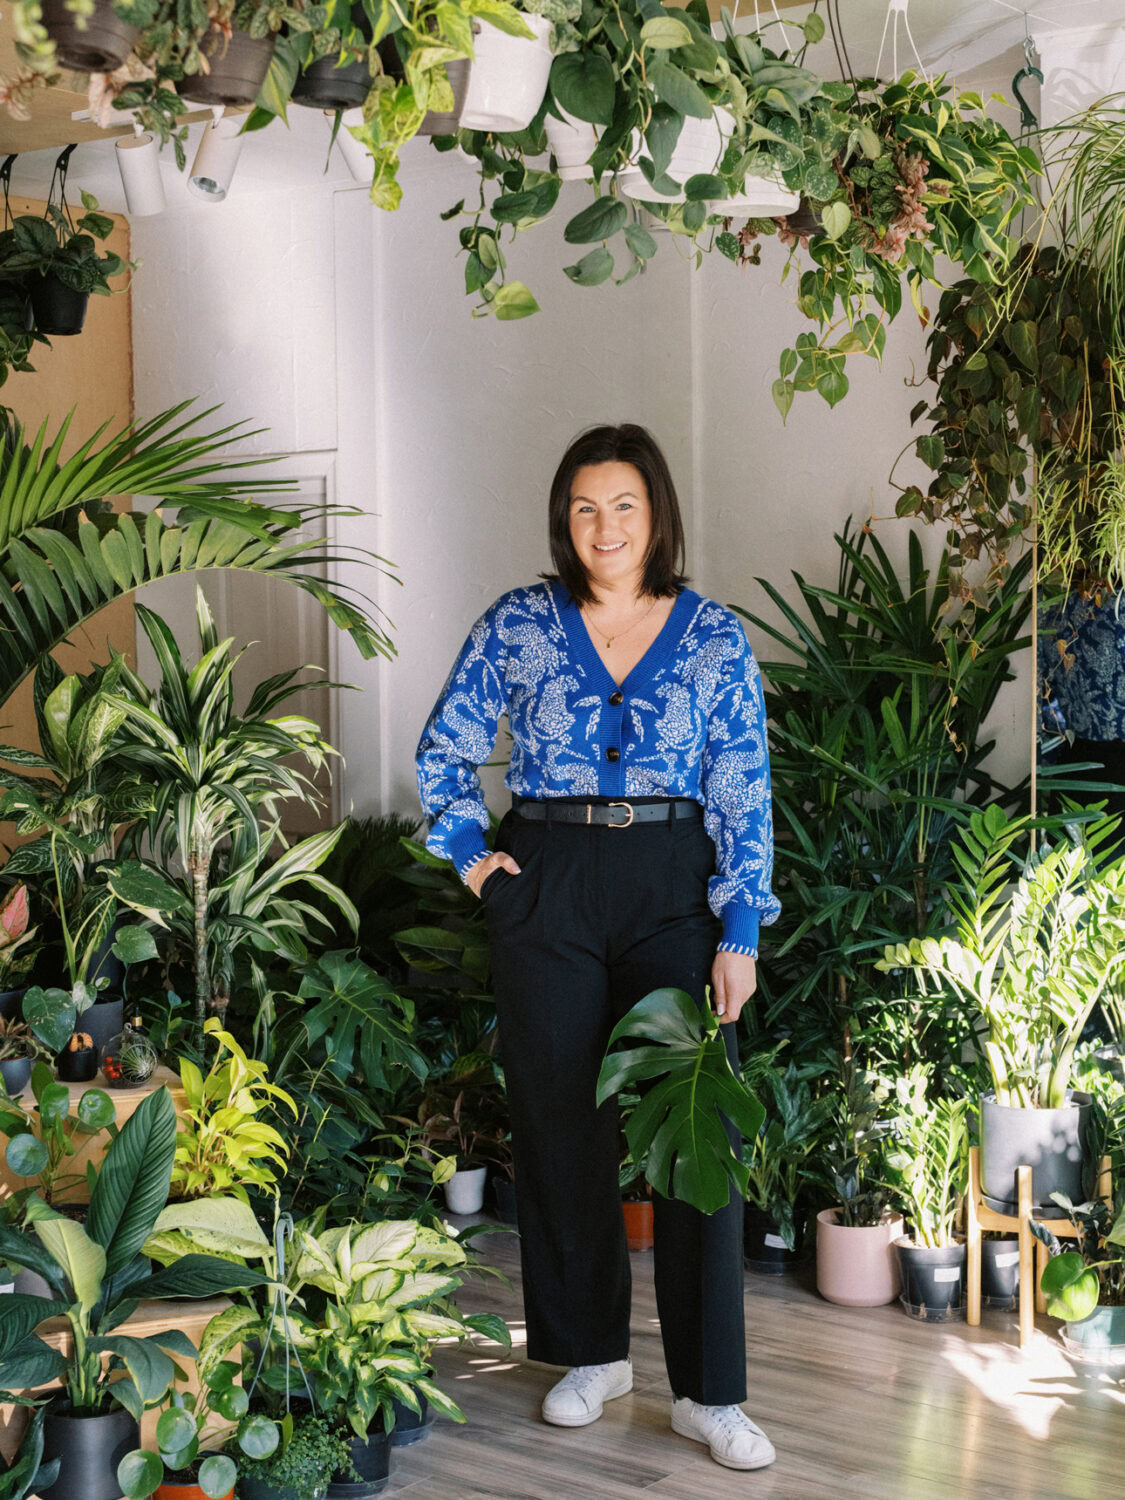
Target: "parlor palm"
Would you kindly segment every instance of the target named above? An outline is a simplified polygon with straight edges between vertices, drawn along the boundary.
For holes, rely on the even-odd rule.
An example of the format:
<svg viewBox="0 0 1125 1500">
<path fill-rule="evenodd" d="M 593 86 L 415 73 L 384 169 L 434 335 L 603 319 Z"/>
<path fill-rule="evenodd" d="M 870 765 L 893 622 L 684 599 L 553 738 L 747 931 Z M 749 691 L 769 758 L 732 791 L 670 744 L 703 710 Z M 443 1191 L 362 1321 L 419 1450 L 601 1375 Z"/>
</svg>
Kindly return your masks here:
<svg viewBox="0 0 1125 1500">
<path fill-rule="evenodd" d="M 193 669 L 186 665 L 170 628 L 156 613 L 139 604 L 136 613 L 156 655 L 161 681 L 153 688 L 128 667 L 122 666 L 119 692 L 109 700 L 128 726 L 114 758 L 124 772 L 139 773 L 152 791 L 152 806 L 141 822 L 164 871 L 181 870 L 186 891 L 173 902 L 166 892 L 145 896 L 135 871 L 128 882 L 112 881 L 120 896 L 139 910 L 163 911 L 181 927 L 190 920 L 198 1021 L 209 1007 L 222 1013 L 229 993 L 231 954 L 248 934 L 293 954 L 289 938 L 303 930 L 304 921 L 313 909 L 278 907 L 283 889 L 300 879 L 329 896 L 355 929 L 355 910 L 337 889 L 314 873 L 339 838 L 340 828 L 304 841 L 263 870 L 264 856 L 280 833 L 282 808 L 288 799 L 317 804 L 321 797 L 308 771 L 321 771 L 334 753 L 311 718 L 278 712 L 287 699 L 307 685 L 298 681 L 301 668 L 274 676 L 256 686 L 244 711 L 236 711 L 233 672 L 241 656 L 231 639 L 220 640 L 205 595 L 197 588 L 196 607 L 200 655 Z"/>
<path fill-rule="evenodd" d="M 209 410 L 186 416 L 187 401 L 143 423 L 129 424 L 103 442 L 104 424 L 65 461 L 61 457 L 74 413 L 64 418 L 52 440 L 45 420 L 31 441 L 15 422 L 0 427 L 0 703 L 6 699 L 36 664 L 104 606 L 161 577 L 214 569 L 245 569 L 280 577 L 313 595 L 341 628 L 348 630 L 363 657 L 394 654 L 391 640 L 368 616 L 365 596 L 350 586 L 324 581 L 324 565 L 344 560 L 383 563 L 375 554 L 356 548 L 336 548 L 301 531 L 324 519 L 357 514 L 345 507 L 289 503 L 286 482 L 241 474 L 269 460 L 226 457 L 224 447 L 251 435 L 240 422 L 212 430 L 203 429 Z M 103 503 L 110 497 L 135 494 L 158 498 L 163 503 L 145 516 L 113 513 Z M 263 505 L 253 496 L 286 496 L 284 507 Z M 178 507 L 175 521 L 163 513 L 163 506 Z"/>
</svg>

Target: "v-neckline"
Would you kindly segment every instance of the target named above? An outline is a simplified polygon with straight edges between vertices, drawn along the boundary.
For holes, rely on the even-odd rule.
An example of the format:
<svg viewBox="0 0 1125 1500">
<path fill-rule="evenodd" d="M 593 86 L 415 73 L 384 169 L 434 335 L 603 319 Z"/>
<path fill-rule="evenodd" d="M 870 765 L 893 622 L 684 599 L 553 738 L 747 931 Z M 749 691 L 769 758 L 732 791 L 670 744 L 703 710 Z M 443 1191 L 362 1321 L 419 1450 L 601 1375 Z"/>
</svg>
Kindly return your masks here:
<svg viewBox="0 0 1125 1500">
<path fill-rule="evenodd" d="M 593 642 L 577 604 L 560 579 L 551 580 L 551 587 L 561 622 L 575 656 L 593 676 L 599 676 L 613 691 L 628 692 L 652 678 L 682 637 L 687 615 L 699 597 L 686 585 L 676 597 L 673 607 L 654 640 L 620 684 L 614 679 Z"/>
</svg>

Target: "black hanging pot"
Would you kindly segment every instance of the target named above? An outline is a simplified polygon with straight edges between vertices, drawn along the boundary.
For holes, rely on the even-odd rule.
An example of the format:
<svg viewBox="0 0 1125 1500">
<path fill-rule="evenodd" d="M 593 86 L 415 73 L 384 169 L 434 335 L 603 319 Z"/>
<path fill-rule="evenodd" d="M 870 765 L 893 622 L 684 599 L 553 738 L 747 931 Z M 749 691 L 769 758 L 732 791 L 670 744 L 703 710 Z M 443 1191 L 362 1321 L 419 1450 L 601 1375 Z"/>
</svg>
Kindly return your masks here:
<svg viewBox="0 0 1125 1500">
<path fill-rule="evenodd" d="M 964 1291 L 966 1248 L 964 1242 L 940 1248 L 918 1247 L 908 1238 L 901 1238 L 893 1244 L 899 1260 L 903 1289 L 899 1300 L 911 1317 L 924 1321 L 943 1322 L 964 1319 Z"/>
<path fill-rule="evenodd" d="M 237 28 L 227 40 L 222 34 L 212 31 L 199 48 L 209 64 L 209 72 L 195 74 L 185 78 L 177 86 L 180 96 L 189 101 L 208 105 L 247 106 L 253 105 L 267 74 L 274 52 L 276 39 L 273 33 L 264 38 L 255 38 Z"/>
<path fill-rule="evenodd" d="M 362 106 L 371 87 L 372 80 L 366 60 L 362 59 L 337 67 L 340 53 L 336 53 L 315 61 L 298 74 L 291 96 L 294 103 L 323 110 L 335 110 Z"/>
<path fill-rule="evenodd" d="M 9 1096 L 13 1098 L 21 1092 L 29 1083 L 32 1070 L 32 1059 L 27 1057 L 0 1061 L 0 1075 Z"/>
<path fill-rule="evenodd" d="M 42 1489 L 42 1496 L 55 1500 L 120 1500 L 121 1490 L 117 1480 L 117 1467 L 126 1454 L 140 1446 L 139 1426 L 135 1419 L 123 1408 L 81 1415 L 64 1398 L 50 1402 L 45 1416 L 43 1462 L 60 1459 L 59 1475 L 53 1484 Z"/>
<path fill-rule="evenodd" d="M 1070 1090 L 1067 1104 L 1057 1109 L 1026 1108 L 1001 1105 L 990 1095 L 980 1099 L 980 1155 L 982 1196 L 989 1207 L 1002 1214 L 1018 1216 L 1017 1170 L 1022 1164 L 1032 1167 L 1032 1211 L 1037 1218 L 1062 1218 L 1065 1212 L 1050 1198 L 1053 1191 L 1065 1194 L 1074 1204 L 1085 1200 L 1084 1169 L 1089 1161 L 1088 1139 L 1091 1122 L 1091 1103 L 1089 1095 Z"/>
<path fill-rule="evenodd" d="M 55 44 L 58 61 L 63 67 L 86 73 L 103 73 L 112 72 L 123 65 L 140 35 L 140 29 L 125 22 L 116 14 L 109 0 L 93 0 L 93 13 L 82 22 L 73 10 L 68 10 L 63 0 L 40 0 L 42 23 Z"/>
<path fill-rule="evenodd" d="M 66 285 L 52 272 L 31 279 L 29 290 L 35 327 L 41 333 L 52 336 L 73 336 L 82 333 L 90 293 L 77 291 Z"/>
<path fill-rule="evenodd" d="M 799 1218 L 797 1222 L 796 1248 L 791 1250 L 787 1247 L 776 1222 L 771 1216 L 755 1206 L 746 1203 L 744 1214 L 744 1268 L 761 1273 L 779 1275 L 795 1270 L 800 1262 L 803 1238 L 803 1223 Z"/>
<path fill-rule="evenodd" d="M 7 1020 L 18 1019 L 21 1014 L 23 996 L 26 992 L 27 986 L 23 986 L 18 988 L 0 992 L 0 1016 Z"/>
<path fill-rule="evenodd" d="M 1006 1236 L 995 1239 L 981 1239 L 981 1292 L 984 1304 L 1004 1310 L 1013 1310 L 1018 1306 L 1019 1294 L 1019 1242 L 1017 1236 Z"/>
<path fill-rule="evenodd" d="M 332 1481 L 328 1487 L 328 1500 L 370 1500 L 384 1490 L 389 1480 L 391 1447 L 391 1435 L 385 1431 L 372 1429 L 364 1438 L 350 1436 L 348 1443 L 350 1457 L 360 1480 Z"/>
<path fill-rule="evenodd" d="M 789 229 L 797 235 L 812 236 L 822 236 L 825 232 L 823 223 L 819 216 L 812 208 L 807 198 L 802 196 L 798 208 L 783 216 Z"/>
<path fill-rule="evenodd" d="M 430 1408 L 427 1398 L 416 1391 L 420 1406 L 420 1412 L 416 1413 L 403 1403 L 394 1398 L 393 1403 L 395 1422 L 391 1437 L 391 1447 L 401 1447 L 411 1445 L 428 1437 L 433 1427 L 436 1413 Z"/>
</svg>

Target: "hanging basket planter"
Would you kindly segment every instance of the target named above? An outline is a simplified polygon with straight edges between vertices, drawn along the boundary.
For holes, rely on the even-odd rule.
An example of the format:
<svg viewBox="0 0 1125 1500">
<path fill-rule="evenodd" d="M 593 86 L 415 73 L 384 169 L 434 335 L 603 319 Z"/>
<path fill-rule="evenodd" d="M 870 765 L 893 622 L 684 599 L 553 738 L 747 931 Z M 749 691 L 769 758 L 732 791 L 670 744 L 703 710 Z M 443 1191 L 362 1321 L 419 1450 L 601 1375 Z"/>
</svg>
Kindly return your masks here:
<svg viewBox="0 0 1125 1500">
<path fill-rule="evenodd" d="M 184 78 L 178 86 L 179 95 L 190 102 L 228 107 L 253 105 L 268 71 L 275 47 L 275 37 L 254 38 L 236 28 L 227 41 L 221 33 L 212 32 L 200 47 L 209 65 L 209 71 Z"/>
<path fill-rule="evenodd" d="M 86 73 L 111 72 L 123 65 L 140 35 L 140 29 L 125 22 L 116 14 L 109 0 L 93 0 L 93 14 L 86 17 L 84 26 L 74 11 L 67 9 L 64 0 L 40 0 L 43 25 L 55 44 L 58 61 L 63 67 Z"/>
<path fill-rule="evenodd" d="M 800 194 L 786 188 L 778 172 L 771 175 L 748 175 L 745 180 L 742 193 L 714 202 L 715 211 L 734 217 L 767 218 L 785 215 L 798 211 L 800 204 Z"/>
<path fill-rule="evenodd" d="M 594 125 L 577 118 L 556 104 L 562 119 L 550 113 L 545 116 L 544 125 L 549 147 L 555 158 L 558 176 L 564 181 L 591 179 L 592 175 L 589 160 L 597 146 L 597 137 Z"/>
<path fill-rule="evenodd" d="M 553 24 L 540 15 L 521 13 L 521 18 L 535 34 L 531 39 L 511 36 L 486 22 L 473 21 L 474 58 L 469 69 L 468 85 L 459 119 L 460 128 L 496 132 L 524 130 L 535 116 L 545 96 L 552 62 L 549 40 Z"/>
<path fill-rule="evenodd" d="M 657 192 L 637 166 L 627 168 L 617 176 L 618 187 L 628 196 L 650 202 L 677 203 L 685 201 L 683 185 L 693 176 L 714 171 L 723 149 L 723 138 L 718 119 L 714 115 L 707 119 L 686 116 L 665 174 L 681 185 L 678 191 L 672 194 Z M 634 158 L 644 153 L 644 144 L 638 133 L 634 138 L 632 154 Z"/>
<path fill-rule="evenodd" d="M 318 60 L 299 73 L 292 92 L 292 101 L 305 107 L 327 110 L 345 109 L 362 106 L 371 87 L 371 76 L 366 61 L 362 59 L 339 66 L 340 53 L 336 53 Z"/>
<path fill-rule="evenodd" d="M 90 293 L 77 291 L 65 285 L 52 271 L 31 281 L 29 292 L 34 318 L 34 326 L 41 333 L 52 336 L 73 336 L 82 333 Z"/>
</svg>

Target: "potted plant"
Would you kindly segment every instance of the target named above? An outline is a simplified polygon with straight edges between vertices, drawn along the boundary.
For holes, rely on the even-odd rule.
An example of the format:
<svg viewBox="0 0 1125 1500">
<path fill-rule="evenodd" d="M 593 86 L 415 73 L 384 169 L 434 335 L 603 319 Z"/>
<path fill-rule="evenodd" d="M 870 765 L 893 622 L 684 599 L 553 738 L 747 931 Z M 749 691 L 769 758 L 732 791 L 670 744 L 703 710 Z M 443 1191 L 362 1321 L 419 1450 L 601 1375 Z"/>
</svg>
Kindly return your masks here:
<svg viewBox="0 0 1125 1500">
<path fill-rule="evenodd" d="M 194 103 L 232 107 L 253 105 L 265 80 L 274 52 L 276 36 L 285 20 L 301 22 L 306 0 L 295 0 L 285 8 L 288 15 L 260 0 L 207 0 L 207 27 L 195 43 L 192 54 L 199 66 L 186 73 L 177 86 L 180 96 Z"/>
<path fill-rule="evenodd" d="M 7 1500 L 24 1500 L 28 1497 L 49 1490 L 58 1476 L 59 1460 L 43 1463 L 45 1404 L 27 1397 L 17 1397 L 18 1404 L 32 1406 L 34 1410 L 14 1458 L 9 1462 L 0 1455 L 0 1494 Z"/>
<path fill-rule="evenodd" d="M 290 1416 L 282 1423 L 283 1435 L 281 1444 L 273 1455 L 265 1459 L 241 1463 L 239 1473 L 240 1500 L 326 1500 L 331 1476 L 339 1473 L 359 1479 L 351 1462 L 348 1439 L 320 1414 L 308 1413 L 294 1421 Z"/>
<path fill-rule="evenodd" d="M 887 1159 L 910 1224 L 910 1234 L 893 1242 L 900 1264 L 903 1290 L 900 1300 L 911 1317 L 939 1322 L 964 1316 L 964 1270 L 967 1247 L 954 1235 L 954 1225 L 968 1182 L 967 1098 L 934 1098 L 931 1067 L 916 1063 L 907 1074 L 895 1080 L 896 1134 Z"/>
<path fill-rule="evenodd" d="M 84 3 L 67 4 L 67 0 L 39 0 L 42 25 L 53 42 L 59 65 L 83 73 L 109 73 L 123 65 L 140 34 L 140 28 L 124 20 L 111 0 L 88 0 Z M 122 12 L 132 8 L 122 4 Z"/>
<path fill-rule="evenodd" d="M 832 1109 L 831 1097 L 814 1095 L 811 1079 L 819 1069 L 790 1062 L 783 1070 L 775 1065 L 776 1049 L 753 1060 L 747 1070 L 752 1088 L 762 1091 L 768 1103 L 766 1119 L 752 1137 L 744 1137 L 742 1151 L 748 1174 L 745 1217 L 745 1259 L 748 1269 L 776 1275 L 794 1269 L 804 1248 L 805 1223 L 804 1202 L 808 1188 L 822 1179 L 818 1161 Z"/>
<path fill-rule="evenodd" d="M 65 1048 L 58 1055 L 56 1061 L 57 1077 L 63 1083 L 78 1083 L 92 1081 L 98 1071 L 99 1053 L 89 1033 L 75 1031 L 71 1036 Z"/>
<path fill-rule="evenodd" d="M 6 1093 L 13 1098 L 22 1092 L 29 1082 L 34 1061 L 38 1058 L 46 1058 L 51 1054 L 27 1024 L 21 1021 L 0 1018 L 0 1073 Z"/>
<path fill-rule="evenodd" d="M 1073 1200 L 1083 1199 L 1090 1119 L 1088 1095 L 1079 1099 L 1069 1087 L 1076 1047 L 1088 1017 L 1125 962 L 1125 856 L 1105 847 L 1117 829 L 1117 820 L 1101 818 L 1071 829 L 1072 836 L 1017 860 L 1018 880 L 1011 894 L 1006 888 L 1016 847 L 1027 835 L 1029 819 L 1009 819 L 997 805 L 973 813 L 955 851 L 959 876 L 949 896 L 957 916 L 957 936 L 887 946 L 877 969 L 912 969 L 924 993 L 950 993 L 975 1010 L 988 1029 L 984 1046 L 994 1090 L 980 1100 L 981 1175 L 984 1200 L 1001 1213 L 1017 1214 L 1016 1169 L 1031 1164 L 1036 1211 L 1042 1218 L 1058 1215 L 1051 1195 L 1060 1191 Z"/>
<path fill-rule="evenodd" d="M 879 1306 L 895 1300 L 901 1290 L 897 1256 L 891 1247 L 903 1234 L 902 1218 L 890 1210 L 891 1189 L 879 1176 L 885 1139 L 893 1123 L 883 1115 L 890 1088 L 881 1080 L 873 1077 L 850 1057 L 843 1062 L 841 1088 L 834 1101 L 835 1138 L 827 1155 L 828 1175 L 839 1204 L 817 1212 L 817 1289 L 827 1300 L 847 1306 Z"/>
<path fill-rule="evenodd" d="M 177 1373 L 172 1355 L 195 1359 L 196 1349 L 179 1329 L 169 1329 L 141 1341 L 120 1328 L 141 1300 L 208 1297 L 239 1288 L 265 1284 L 267 1278 L 258 1270 L 206 1255 L 186 1254 L 173 1268 L 152 1273 L 140 1252 L 165 1201 L 175 1148 L 175 1108 L 167 1088 L 148 1095 L 112 1141 L 94 1181 L 85 1228 L 48 1208 L 21 1231 L 0 1224 L 0 1256 L 45 1278 L 48 1296 L 12 1296 L 6 1317 L 25 1332 L 0 1353 L 0 1388 L 31 1388 L 62 1378 L 65 1390 L 51 1400 L 45 1419 L 45 1458 L 59 1460 L 59 1492 L 89 1500 L 120 1500 L 116 1468 L 125 1455 L 138 1447 L 138 1423 L 145 1408 L 163 1397 Z M 33 1330 L 46 1319 L 65 1315 L 72 1334 L 71 1353 L 66 1356 L 37 1337 Z"/>
<path fill-rule="evenodd" d="M 18 1107 L 0 1110 L 0 1133 L 6 1137 L 5 1162 L 14 1175 L 28 1180 L 30 1185 L 12 1195 L 23 1206 L 34 1193 L 50 1206 L 61 1201 L 86 1182 L 86 1174 L 64 1171 L 68 1159 L 77 1153 L 76 1139 L 114 1128 L 115 1112 L 111 1098 L 101 1089 L 87 1089 L 73 1106 L 67 1086 L 54 1080 L 45 1062 L 36 1062 L 30 1078 L 35 1107 L 28 1112 Z"/>
<path fill-rule="evenodd" d="M 239 1466 L 225 1449 L 234 1446 L 242 1459 L 265 1460 L 278 1450 L 282 1435 L 278 1425 L 265 1416 L 251 1411 L 249 1393 L 237 1382 L 243 1371 L 239 1363 L 226 1359 L 199 1369 L 200 1389 L 196 1392 L 175 1390 L 175 1383 L 159 1403 L 163 1406 L 155 1428 L 156 1450 L 139 1448 L 125 1455 L 118 1464 L 117 1479 L 126 1500 L 215 1500 L 232 1500 Z"/>
<path fill-rule="evenodd" d="M 11 1019 L 18 1017 L 22 998 L 26 987 L 20 983 L 34 961 L 35 953 L 26 947 L 36 935 L 37 928 L 29 926 L 29 907 L 27 887 L 23 884 L 17 884 L 8 891 L 0 905 L 0 1018 Z"/>
<path fill-rule="evenodd" d="M 509 1132 L 506 1103 L 492 1057 L 482 1053 L 470 1053 L 456 1060 L 446 1076 L 429 1081 L 424 1089 L 418 1115 L 423 1148 L 432 1153 L 437 1145 L 449 1145 L 455 1154 L 456 1170 L 443 1182 L 447 1206 L 454 1213 L 476 1213 L 482 1208 L 489 1163 L 502 1158 L 503 1144 Z"/>
<path fill-rule="evenodd" d="M 97 241 L 105 239 L 113 229 L 113 219 L 99 212 L 96 198 L 85 191 L 81 195 L 85 212 L 75 223 L 64 198 L 60 204 L 48 202 L 44 215 L 20 215 L 14 219 L 4 255 L 3 275 L 21 278 L 30 298 L 37 331 L 49 335 L 75 335 L 82 332 L 90 293 L 110 295 L 110 279 L 133 267 L 113 251 L 100 252 Z"/>
<path fill-rule="evenodd" d="M 1059 1208 L 1078 1230 L 1078 1249 L 1066 1249 L 1047 1224 L 1031 1219 L 1032 1232 L 1048 1249 L 1050 1257 L 1041 1277 L 1041 1289 L 1047 1296 L 1047 1313 L 1064 1321 L 1059 1333 L 1069 1353 L 1081 1360 L 1114 1365 L 1125 1364 L 1125 1209 L 1098 1199 L 1075 1205 L 1062 1194 L 1054 1195 Z"/>
</svg>

